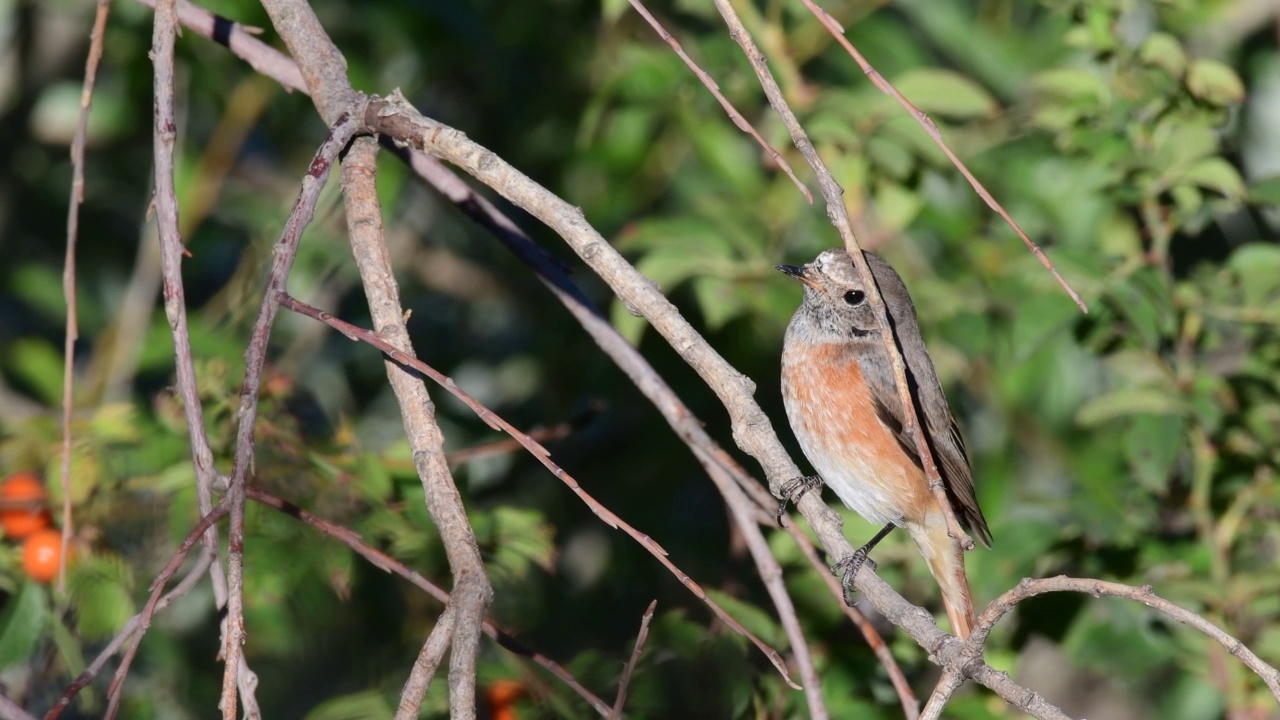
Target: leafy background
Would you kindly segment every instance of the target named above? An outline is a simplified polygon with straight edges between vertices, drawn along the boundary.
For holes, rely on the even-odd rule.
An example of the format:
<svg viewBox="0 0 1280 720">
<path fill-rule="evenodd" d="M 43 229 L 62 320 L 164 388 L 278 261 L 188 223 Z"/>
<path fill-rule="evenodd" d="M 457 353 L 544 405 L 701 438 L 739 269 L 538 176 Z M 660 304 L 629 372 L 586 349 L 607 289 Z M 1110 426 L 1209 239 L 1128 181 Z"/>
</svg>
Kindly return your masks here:
<svg viewBox="0 0 1280 720">
<path fill-rule="evenodd" d="M 877 69 L 938 122 L 951 144 L 1090 303 L 1083 317 L 908 116 L 875 89 L 798 2 L 737 3 L 823 156 L 836 174 L 865 244 L 888 256 L 911 286 L 934 360 L 965 430 L 996 547 L 968 556 L 975 596 L 986 602 L 1024 577 L 1064 573 L 1145 585 L 1225 627 L 1273 664 L 1280 662 L 1280 497 L 1280 336 L 1280 72 L 1274 7 L 1249 0 L 835 1 L 824 4 Z M 809 258 L 838 241 L 820 206 L 809 206 L 626 3 L 316 2 L 362 90 L 402 89 L 426 113 L 462 129 L 576 205 L 758 386 L 757 398 L 785 433 L 776 375 L 781 336 L 800 291 L 770 266 Z M 114 6 L 94 109 L 82 225 L 73 487 L 77 554 L 66 597 L 24 578 L 16 544 L 0 541 L 0 687 L 41 712 L 144 601 L 148 584 L 196 519 L 185 428 L 172 390 L 172 345 L 157 297 L 158 258 L 150 219 L 150 10 L 123 0 Z M 520 427 L 573 425 L 551 450 L 591 493 L 655 539 L 768 643 L 786 640 L 714 489 L 663 421 L 533 278 L 495 243 L 384 157 L 379 184 L 418 354 Z M 610 699 L 645 605 L 658 598 L 658 613 L 627 704 L 631 717 L 800 717 L 804 701 L 637 546 L 605 527 L 529 457 L 497 453 L 454 466 L 497 592 L 491 616 Z M 192 335 L 213 443 L 227 467 L 243 350 L 269 252 L 323 128 L 306 98 L 284 93 L 215 44 L 189 34 L 180 40 L 179 183 Z M 0 1 L 0 127 L 0 384 L 0 470 L 57 473 L 64 309 L 60 281 L 74 124 L 92 3 Z M 271 718 L 385 718 L 440 606 L 289 518 L 253 505 L 247 555 L 248 659 L 262 678 L 258 698 Z M 447 586 L 447 565 L 429 520 L 378 355 L 299 317 L 278 322 L 259 430 L 259 485 L 346 527 Z M 1276 716 L 1266 689 L 1217 646 L 1130 603 L 1053 595 L 1025 603 L 996 630 L 987 658 L 1077 717 L 1183 719 Z M 216 621 L 207 582 L 156 620 L 129 681 L 127 717 L 212 717 L 219 687 Z M 887 676 L 787 537 L 772 538 L 815 653 L 833 717 L 900 717 Z M 735 104 L 798 169 L 803 165 L 708 2 L 650 5 Z M 293 293 L 358 324 L 369 319 L 345 243 L 337 187 L 330 187 L 291 277 Z M 541 226 L 510 211 L 577 275 L 726 447 L 733 447 L 724 412 L 688 368 Z M 526 686 L 518 717 L 587 717 L 589 708 L 550 677 L 490 643 L 482 653 L 481 685 L 514 678 Z M 878 550 L 881 575 L 912 600 L 937 609 L 936 588 L 903 535 Z M 439 393 L 440 418 L 450 450 L 497 439 L 464 408 Z M 892 650 L 920 694 L 937 678 L 923 650 L 882 624 Z M 1014 715 L 986 691 L 968 690 L 948 716 L 977 719 Z M 254 2 L 229 0 L 208 7 L 247 24 L 270 26 Z M 75 707 L 86 718 L 101 714 L 104 684 L 94 685 Z M 856 545 L 874 530 L 850 515 L 845 530 Z M 447 714 L 439 683 L 423 716 Z"/>
</svg>

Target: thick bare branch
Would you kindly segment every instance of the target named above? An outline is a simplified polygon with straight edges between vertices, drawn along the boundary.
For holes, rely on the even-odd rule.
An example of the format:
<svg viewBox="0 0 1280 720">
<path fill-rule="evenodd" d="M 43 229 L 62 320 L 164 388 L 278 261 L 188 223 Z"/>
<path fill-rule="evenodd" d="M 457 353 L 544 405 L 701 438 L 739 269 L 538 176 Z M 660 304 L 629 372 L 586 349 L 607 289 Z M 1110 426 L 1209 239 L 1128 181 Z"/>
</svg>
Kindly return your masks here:
<svg viewBox="0 0 1280 720">
<path fill-rule="evenodd" d="M 475 669 L 483 617 L 493 593 L 460 495 L 452 478 L 443 450 L 443 436 L 435 420 L 434 406 L 423 382 L 391 359 L 387 359 L 387 373 L 398 402 L 417 470 L 424 488 L 428 510 L 441 535 L 454 580 L 452 601 L 457 607 L 452 644 L 449 679 L 451 718 L 475 717 Z M 382 228 L 381 208 L 375 187 L 377 143 L 366 137 L 354 143 L 343 163 L 343 187 L 352 247 L 378 335 L 402 357 L 414 357 Z"/>
</svg>

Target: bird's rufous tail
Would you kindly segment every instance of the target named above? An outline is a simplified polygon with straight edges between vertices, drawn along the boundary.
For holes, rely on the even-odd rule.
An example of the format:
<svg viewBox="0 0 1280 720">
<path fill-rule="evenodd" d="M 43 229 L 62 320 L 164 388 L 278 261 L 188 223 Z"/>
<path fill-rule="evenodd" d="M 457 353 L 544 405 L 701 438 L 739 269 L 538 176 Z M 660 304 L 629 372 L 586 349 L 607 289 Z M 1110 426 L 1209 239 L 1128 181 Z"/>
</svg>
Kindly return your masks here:
<svg viewBox="0 0 1280 720">
<path fill-rule="evenodd" d="M 976 624 L 976 617 L 965 570 L 964 554 L 958 543 L 948 535 L 945 520 L 939 516 L 922 525 L 907 524 L 907 527 L 926 561 L 931 573 L 941 588 L 943 604 L 954 634 L 962 640 L 967 638 Z"/>
</svg>

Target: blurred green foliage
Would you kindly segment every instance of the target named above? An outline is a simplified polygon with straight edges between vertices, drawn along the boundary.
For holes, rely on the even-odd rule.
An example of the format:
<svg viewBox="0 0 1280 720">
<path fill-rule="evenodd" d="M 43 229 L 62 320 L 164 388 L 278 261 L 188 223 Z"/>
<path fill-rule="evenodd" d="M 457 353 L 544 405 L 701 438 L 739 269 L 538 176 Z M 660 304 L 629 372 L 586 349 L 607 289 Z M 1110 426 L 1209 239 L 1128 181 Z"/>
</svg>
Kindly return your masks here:
<svg viewBox="0 0 1280 720">
<path fill-rule="evenodd" d="M 835 1 L 824 4 L 878 71 L 935 120 L 954 149 L 1052 259 L 1092 309 L 1082 316 L 1006 225 L 988 209 L 913 120 L 871 83 L 798 2 L 736 3 L 810 135 L 840 182 L 863 243 L 889 257 L 910 285 L 936 365 L 965 430 L 996 547 L 968 556 L 975 596 L 985 603 L 1027 576 L 1070 574 L 1143 585 L 1223 626 L 1273 664 L 1280 663 L 1280 503 L 1276 473 L 1280 457 L 1280 64 L 1273 27 L 1243 0 Z M 837 241 L 819 204 L 811 207 L 626 3 L 319 2 L 312 3 L 348 59 L 356 87 L 383 94 L 398 86 L 426 113 L 462 129 L 576 205 L 759 387 L 757 397 L 789 444 L 777 389 L 777 354 L 799 291 L 770 266 L 809 258 Z M 41 713 L 144 602 L 150 582 L 197 519 L 185 422 L 172 389 L 172 342 L 158 297 L 158 264 L 150 218 L 150 10 L 124 0 L 114 5 L 94 109 L 80 244 L 72 494 L 77 529 L 66 595 L 26 580 L 17 543 L 0 541 L 0 686 Z M 547 446 L 590 493 L 662 544 L 677 563 L 767 641 L 785 650 L 786 637 L 712 486 L 662 420 L 544 289 L 501 247 L 384 157 L 379 186 L 419 355 L 520 427 L 574 425 Z M 659 606 L 628 697 L 630 718 L 804 717 L 804 703 L 748 644 L 725 629 L 641 548 L 605 527 L 533 459 L 504 450 L 454 464 L 496 591 L 492 618 L 610 702 L 645 605 Z M 229 469 L 243 350 L 271 248 L 323 129 L 307 98 L 285 94 L 219 46 L 188 33 L 179 41 L 179 180 L 191 329 L 209 434 L 222 469 Z M 60 283 L 72 134 L 92 3 L 0 2 L 0 122 L 0 254 L 0 471 L 36 469 L 58 478 L 63 304 Z M 387 717 L 440 605 L 289 516 L 251 505 L 246 559 L 247 651 L 267 716 L 316 720 Z M 296 316 L 277 323 L 259 420 L 256 485 L 342 527 L 447 587 L 448 573 L 377 354 Z M 1025 603 L 996 629 L 987 659 L 1076 716 L 1189 720 L 1275 714 L 1266 688 L 1217 645 L 1132 603 L 1049 595 Z M 207 581 L 156 618 L 128 682 L 127 717 L 211 717 L 218 693 L 217 617 Z M 833 718 L 902 716 L 888 677 L 789 538 L 771 537 L 814 653 Z M 817 188 L 710 4 L 679 0 L 650 7 L 810 187 Z M 293 294 L 365 326 L 368 313 L 346 248 L 337 187 L 328 188 L 290 280 Z M 583 269 L 576 276 L 726 446 L 733 448 L 724 412 L 681 360 Z M 517 718 L 589 717 L 587 704 L 536 666 L 486 640 L 479 684 L 514 678 L 527 687 Z M 911 600 L 937 610 L 936 588 L 904 536 L 876 551 L 881 574 Z M 499 439 L 449 396 L 434 394 L 450 451 Z M 923 650 L 883 622 L 878 625 L 916 691 L 926 697 L 937 674 Z M 964 691 L 947 716 L 971 719 L 1015 716 L 986 691 Z M 242 23 L 270 27 L 256 2 L 228 0 L 209 7 Z M 80 717 L 101 714 L 105 677 L 76 701 Z M 508 208 L 551 252 L 578 264 L 550 233 Z M 423 717 L 448 714 L 441 672 Z M 850 515 L 845 530 L 856 545 L 874 530 Z"/>
</svg>

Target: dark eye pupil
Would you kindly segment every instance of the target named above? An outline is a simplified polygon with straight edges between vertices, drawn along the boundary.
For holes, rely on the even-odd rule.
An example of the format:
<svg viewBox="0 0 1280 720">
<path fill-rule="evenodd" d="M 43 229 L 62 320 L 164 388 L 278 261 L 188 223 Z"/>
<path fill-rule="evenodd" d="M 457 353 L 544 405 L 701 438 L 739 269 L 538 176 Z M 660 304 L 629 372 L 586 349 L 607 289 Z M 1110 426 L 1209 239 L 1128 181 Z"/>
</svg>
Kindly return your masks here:
<svg viewBox="0 0 1280 720">
<path fill-rule="evenodd" d="M 855 306 L 861 304 L 865 299 L 865 292 L 858 290 L 852 290 L 845 293 L 843 297 L 844 301 L 851 306 Z"/>
</svg>

